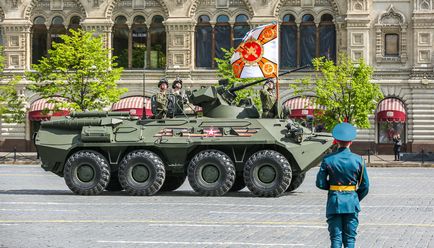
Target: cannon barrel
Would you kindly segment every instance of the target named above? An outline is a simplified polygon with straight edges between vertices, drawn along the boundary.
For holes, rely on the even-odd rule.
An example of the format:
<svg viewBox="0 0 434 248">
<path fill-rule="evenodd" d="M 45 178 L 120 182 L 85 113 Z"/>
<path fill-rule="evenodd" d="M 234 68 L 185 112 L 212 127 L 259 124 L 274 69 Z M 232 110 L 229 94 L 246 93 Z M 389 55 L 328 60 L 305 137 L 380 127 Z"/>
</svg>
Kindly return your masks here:
<svg viewBox="0 0 434 248">
<path fill-rule="evenodd" d="M 269 78 L 265 78 L 253 82 L 238 86 L 230 88 L 228 91 L 231 93 L 238 91 L 243 89 L 254 85 L 265 81 Z M 309 67 L 309 65 L 305 65 L 305 66 L 300 67 L 284 72 L 280 74 L 279 73 L 279 77 L 296 71 Z"/>
<path fill-rule="evenodd" d="M 130 116 L 130 113 L 128 112 L 118 112 L 100 111 L 95 111 L 93 112 L 73 112 L 70 116 L 73 118 L 93 117 L 126 117 Z"/>
<path fill-rule="evenodd" d="M 101 125 L 101 119 L 61 119 L 59 120 L 54 120 L 46 121 L 41 123 L 41 127 L 48 128 L 54 128 L 67 129 L 80 130 L 84 126 L 97 126 Z"/>
</svg>

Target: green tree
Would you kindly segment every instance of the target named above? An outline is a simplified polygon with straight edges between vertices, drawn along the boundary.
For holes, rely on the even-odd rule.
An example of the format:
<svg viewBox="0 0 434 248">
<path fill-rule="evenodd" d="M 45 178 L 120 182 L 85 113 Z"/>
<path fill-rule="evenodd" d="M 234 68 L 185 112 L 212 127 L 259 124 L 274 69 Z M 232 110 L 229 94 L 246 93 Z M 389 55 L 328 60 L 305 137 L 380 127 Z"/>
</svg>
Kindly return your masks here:
<svg viewBox="0 0 434 248">
<path fill-rule="evenodd" d="M 376 108 L 377 104 L 383 97 L 379 85 L 372 83 L 371 81 L 373 70 L 362 58 L 355 64 L 344 52 L 338 55 L 337 65 L 332 60 L 328 60 L 323 57 L 313 59 L 313 64 L 314 68 L 317 73 L 313 82 L 310 78 L 301 80 L 300 84 L 294 84 L 290 86 L 294 89 L 294 95 L 303 95 L 308 92 L 316 94 L 315 103 L 324 106 L 326 110 L 316 113 L 317 123 L 324 123 L 327 130 L 331 130 L 335 125 L 341 122 L 346 121 L 354 125 L 359 128 L 370 128 L 368 116 L 373 113 Z"/>
<path fill-rule="evenodd" d="M 49 56 L 41 59 L 38 64 L 33 65 L 34 72 L 27 73 L 27 77 L 31 80 L 35 82 L 28 87 L 29 90 L 39 93 L 44 98 L 48 98 L 57 96 L 68 100 L 64 102 L 51 98 L 51 102 L 55 104 L 55 109 L 66 108 L 77 111 L 84 111 L 99 110 L 119 100 L 120 95 L 127 91 L 125 88 L 118 88 L 116 81 L 119 80 L 123 68 L 116 68 L 115 57 L 109 58 L 110 49 L 104 48 L 102 37 L 95 37 L 92 33 L 81 30 L 75 31 L 70 29 L 71 35 L 61 35 L 62 43 L 53 43 L 53 48 L 48 51 Z"/>
<path fill-rule="evenodd" d="M 6 77 L 3 72 L 4 68 L 4 61 L 3 50 L 0 45 L 0 119 L 7 122 L 20 123 L 24 123 L 26 113 L 24 99 L 22 98 L 17 90 L 17 84 L 21 78 L 17 76 L 10 78 Z"/>
<path fill-rule="evenodd" d="M 215 58 L 218 68 L 217 75 L 219 78 L 228 79 L 229 83 L 227 87 L 229 88 L 235 86 L 240 83 L 244 84 L 252 82 L 261 79 L 259 78 L 236 78 L 231 65 L 230 60 L 235 50 L 233 47 L 229 50 L 222 48 L 222 51 L 225 52 L 223 59 Z M 253 102 L 258 109 L 262 109 L 261 107 L 261 103 L 258 91 L 251 87 L 249 87 L 242 90 L 236 92 L 237 96 L 238 97 L 234 100 L 238 103 L 240 99 L 251 97 Z"/>
</svg>

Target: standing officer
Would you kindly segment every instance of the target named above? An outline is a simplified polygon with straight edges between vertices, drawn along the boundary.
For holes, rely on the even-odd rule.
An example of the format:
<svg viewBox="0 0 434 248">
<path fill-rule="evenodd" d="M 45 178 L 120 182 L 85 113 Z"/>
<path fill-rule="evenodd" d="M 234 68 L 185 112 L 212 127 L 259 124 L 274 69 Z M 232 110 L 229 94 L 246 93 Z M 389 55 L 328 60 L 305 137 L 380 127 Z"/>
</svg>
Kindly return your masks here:
<svg viewBox="0 0 434 248">
<path fill-rule="evenodd" d="M 345 248 L 355 248 L 355 240 L 358 223 L 358 214 L 361 210 L 359 202 L 368 194 L 369 186 L 368 174 L 366 170 L 366 166 L 362 157 L 351 152 L 349 148 L 356 136 L 356 128 L 348 123 L 340 123 L 333 128 L 332 135 L 336 140 L 339 148 L 336 152 L 326 156 L 323 160 L 316 179 L 316 186 L 321 189 L 328 190 L 328 197 L 326 210 L 326 214 L 331 243 L 331 248 L 341 248 L 343 243 Z"/>
<path fill-rule="evenodd" d="M 162 118 L 166 118 L 166 117 L 168 110 L 167 106 L 168 104 L 167 90 L 168 86 L 168 81 L 164 78 L 163 78 L 159 81 L 158 86 L 160 89 L 160 91 L 156 94 L 155 99 L 156 105 L 156 109 L 157 113 L 156 114 L 156 118 L 160 119 Z"/>
<path fill-rule="evenodd" d="M 275 116 L 275 109 L 276 97 L 273 92 L 274 87 L 274 83 L 272 79 L 267 79 L 265 83 L 264 84 L 263 88 L 260 92 L 260 97 L 262 105 L 262 118 L 274 118 Z"/>
</svg>

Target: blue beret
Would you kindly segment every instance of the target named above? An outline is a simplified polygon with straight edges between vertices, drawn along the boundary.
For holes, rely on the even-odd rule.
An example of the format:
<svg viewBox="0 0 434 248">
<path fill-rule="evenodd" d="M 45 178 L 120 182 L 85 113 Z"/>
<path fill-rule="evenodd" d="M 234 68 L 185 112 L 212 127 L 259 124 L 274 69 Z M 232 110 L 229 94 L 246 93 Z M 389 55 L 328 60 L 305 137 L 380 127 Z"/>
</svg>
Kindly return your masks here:
<svg viewBox="0 0 434 248">
<path fill-rule="evenodd" d="M 356 128 L 352 125 L 348 123 L 340 123 L 333 128 L 332 133 L 333 137 L 337 140 L 342 141 L 351 141 L 355 139 L 357 135 L 356 130 Z"/>
</svg>

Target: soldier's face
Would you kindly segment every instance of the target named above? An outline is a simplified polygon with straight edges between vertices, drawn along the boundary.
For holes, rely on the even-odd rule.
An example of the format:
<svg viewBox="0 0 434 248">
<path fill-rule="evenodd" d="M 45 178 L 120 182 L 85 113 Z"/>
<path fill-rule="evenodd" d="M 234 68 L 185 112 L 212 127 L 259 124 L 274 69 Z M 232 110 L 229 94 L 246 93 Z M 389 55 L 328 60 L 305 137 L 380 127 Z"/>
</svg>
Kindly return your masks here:
<svg viewBox="0 0 434 248">
<path fill-rule="evenodd" d="M 176 89 L 181 89 L 182 87 L 180 83 L 176 83 L 175 86 Z"/>
<path fill-rule="evenodd" d="M 269 89 L 273 89 L 274 88 L 274 84 L 270 83 L 268 83 L 268 87 Z"/>
<path fill-rule="evenodd" d="M 162 90 L 166 90 L 168 86 L 166 86 L 168 85 L 164 83 L 160 85 L 160 89 Z"/>
</svg>

